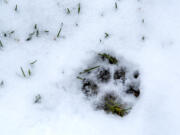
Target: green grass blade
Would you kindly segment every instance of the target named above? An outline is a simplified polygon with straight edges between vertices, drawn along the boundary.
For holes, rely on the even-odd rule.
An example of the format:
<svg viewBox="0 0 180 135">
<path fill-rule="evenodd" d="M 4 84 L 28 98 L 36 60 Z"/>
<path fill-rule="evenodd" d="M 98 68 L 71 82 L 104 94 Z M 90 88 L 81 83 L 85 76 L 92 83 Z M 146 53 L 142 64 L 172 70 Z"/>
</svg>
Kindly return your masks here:
<svg viewBox="0 0 180 135">
<path fill-rule="evenodd" d="M 26 75 L 22 67 L 21 66 L 21 71 L 23 76 L 26 77 Z"/>
</svg>

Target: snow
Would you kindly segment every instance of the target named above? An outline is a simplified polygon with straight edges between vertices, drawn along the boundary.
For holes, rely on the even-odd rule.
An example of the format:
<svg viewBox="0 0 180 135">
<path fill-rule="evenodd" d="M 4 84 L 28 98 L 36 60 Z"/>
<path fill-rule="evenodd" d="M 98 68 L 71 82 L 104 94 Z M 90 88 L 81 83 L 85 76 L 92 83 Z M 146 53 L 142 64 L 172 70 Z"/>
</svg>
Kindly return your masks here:
<svg viewBox="0 0 180 135">
<path fill-rule="evenodd" d="M 179 135 L 180 115 L 179 105 L 180 101 L 179 97 L 180 93 L 179 86 L 180 74 L 179 53 L 180 49 L 179 30 L 180 21 L 179 16 L 179 6 L 180 2 L 177 0 L 113 0 L 70 0 L 66 1 L 60 0 L 22 0 L 0 0 L 0 39 L 4 45 L 0 50 L 0 83 L 3 79 L 4 85 L 0 87 L 0 134 L 5 135 L 100 135 L 118 134 L 131 135 L 157 135 L 161 134 L 168 135 Z M 76 74 L 87 66 L 92 57 L 99 51 L 111 51 L 138 65 L 141 72 L 141 94 L 136 104 L 133 108 L 130 114 L 122 118 L 114 115 L 108 114 L 102 111 L 95 111 L 79 89 L 80 85 L 76 78 Z M 35 23 L 40 31 L 49 30 L 49 34 L 40 33 L 39 37 L 33 37 L 31 41 L 26 41 L 28 35 L 33 31 Z M 27 75 L 29 68 L 33 74 L 29 77 L 23 77 L 20 67 L 22 67 Z M 42 96 L 40 104 L 34 104 L 35 96 L 39 94 Z M 13 30 L 16 32 L 9 37 L 3 37 L 3 32 L 9 32 Z M 63 25 L 60 38 L 56 38 L 56 37 L 63 21 Z M 70 8 L 71 13 L 67 16 L 65 9 Z M 77 12 L 79 2 L 81 6 L 80 14 Z M 109 34 L 109 38 L 104 38 L 106 32 Z M 114 6 L 116 1 L 118 5 L 118 10 Z M 34 60 L 38 60 L 35 64 L 31 65 Z M 17 3 L 17 11 L 14 10 Z M 143 35 L 145 38 L 144 42 L 142 39 Z M 141 22 L 144 18 L 144 23 Z"/>
</svg>

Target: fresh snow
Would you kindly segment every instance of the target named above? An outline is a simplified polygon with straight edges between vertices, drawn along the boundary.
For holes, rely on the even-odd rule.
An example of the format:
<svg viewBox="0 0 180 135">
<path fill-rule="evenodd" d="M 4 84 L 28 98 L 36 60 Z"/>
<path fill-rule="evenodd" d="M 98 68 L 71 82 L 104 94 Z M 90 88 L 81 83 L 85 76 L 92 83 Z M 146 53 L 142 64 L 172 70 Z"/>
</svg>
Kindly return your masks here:
<svg viewBox="0 0 180 135">
<path fill-rule="evenodd" d="M 179 127 L 180 123 L 180 89 L 180 65 L 179 61 L 180 55 L 180 29 L 180 19 L 179 15 L 180 9 L 180 0 L 65 0 L 0 0 L 0 37 L 3 47 L 0 46 L 0 82 L 5 82 L 0 87 L 0 135 L 109 135 L 113 134 L 134 135 L 179 135 L 180 131 Z M 100 111 L 95 111 L 88 100 L 84 96 L 81 91 L 79 82 L 76 78 L 77 73 L 87 67 L 92 57 L 100 51 L 106 51 L 114 53 L 136 64 L 140 70 L 141 74 L 141 94 L 137 102 L 129 114 L 123 118 Z M 35 23 L 39 31 L 39 37 L 34 36 L 31 41 L 25 41 L 34 30 Z M 35 104 L 35 97 L 40 94 L 41 96 L 39 103 Z M 10 33 L 12 30 L 16 32 L 5 37 L 3 33 Z M 22 74 L 21 66 L 26 74 L 26 79 Z M 28 78 L 28 69 L 31 69 L 31 76 Z M 109 38 L 104 38 L 106 32 L 109 34 Z M 61 27 L 60 37 L 56 38 Z M 80 2 L 80 11 L 78 15 L 78 6 Z M 70 14 L 67 14 L 67 8 L 70 8 Z M 118 8 L 114 9 L 116 1 Z M 33 64 L 29 64 L 36 60 L 38 61 Z M 14 10 L 17 4 L 17 11 Z M 46 30 L 50 33 L 42 32 Z"/>
</svg>

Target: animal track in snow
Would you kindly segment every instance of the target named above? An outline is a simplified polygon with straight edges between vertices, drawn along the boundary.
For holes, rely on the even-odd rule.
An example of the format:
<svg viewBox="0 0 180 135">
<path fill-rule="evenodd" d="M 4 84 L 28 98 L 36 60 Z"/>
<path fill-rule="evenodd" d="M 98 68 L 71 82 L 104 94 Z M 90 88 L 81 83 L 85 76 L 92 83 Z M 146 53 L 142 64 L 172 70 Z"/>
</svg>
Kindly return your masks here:
<svg viewBox="0 0 180 135">
<path fill-rule="evenodd" d="M 122 57 L 115 57 L 107 53 L 100 53 L 94 58 L 93 63 L 89 64 L 88 68 L 81 72 L 80 72 L 78 77 L 81 81 L 82 86 L 81 89 L 84 94 L 88 99 L 92 99 L 94 107 L 98 110 L 103 110 L 108 113 L 116 114 L 122 117 L 129 113 L 135 103 L 140 95 L 140 73 L 136 66 L 128 61 Z"/>
</svg>

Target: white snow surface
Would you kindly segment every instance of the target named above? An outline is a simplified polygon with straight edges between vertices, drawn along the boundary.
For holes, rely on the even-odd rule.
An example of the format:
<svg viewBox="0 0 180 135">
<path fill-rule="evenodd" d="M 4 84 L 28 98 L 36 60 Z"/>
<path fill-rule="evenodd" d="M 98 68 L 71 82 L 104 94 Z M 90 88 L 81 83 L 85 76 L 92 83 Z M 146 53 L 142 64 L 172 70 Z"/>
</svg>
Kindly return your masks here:
<svg viewBox="0 0 180 135">
<path fill-rule="evenodd" d="M 114 135 L 120 134 L 127 135 L 180 135 L 180 113 L 180 56 L 180 18 L 179 14 L 180 10 L 180 0 L 74 0 L 0 0 L 0 39 L 3 45 L 0 50 L 0 82 L 3 81 L 4 85 L 0 87 L 0 134 L 3 135 Z M 122 118 L 118 116 L 107 114 L 102 111 L 95 111 L 88 100 L 86 100 L 80 89 L 79 81 L 76 78 L 77 73 L 86 67 L 92 57 L 99 51 L 110 51 L 134 63 L 139 67 L 141 74 L 141 94 L 136 104 L 133 108 L 130 114 Z M 39 37 L 33 37 L 31 41 L 26 41 L 29 33 L 33 32 L 33 28 L 36 23 L 39 30 L 49 30 L 48 34 L 40 32 Z M 22 74 L 20 67 L 22 67 L 27 76 L 28 69 L 31 69 L 31 76 L 25 78 Z M 40 94 L 42 98 L 41 103 L 34 104 L 35 96 Z M 10 36 L 4 38 L 3 33 L 12 31 L 16 32 Z M 59 38 L 56 37 L 63 21 L 63 25 Z M 104 37 L 106 32 L 110 35 L 106 40 Z M 70 10 L 70 15 L 65 12 L 68 7 Z M 80 12 L 78 15 L 78 5 L 80 2 Z M 115 10 L 115 2 L 117 2 L 118 8 Z M 32 65 L 29 64 L 36 60 L 38 61 Z M 17 11 L 14 10 L 17 4 Z M 141 37 L 145 37 L 144 41 Z"/>
</svg>

